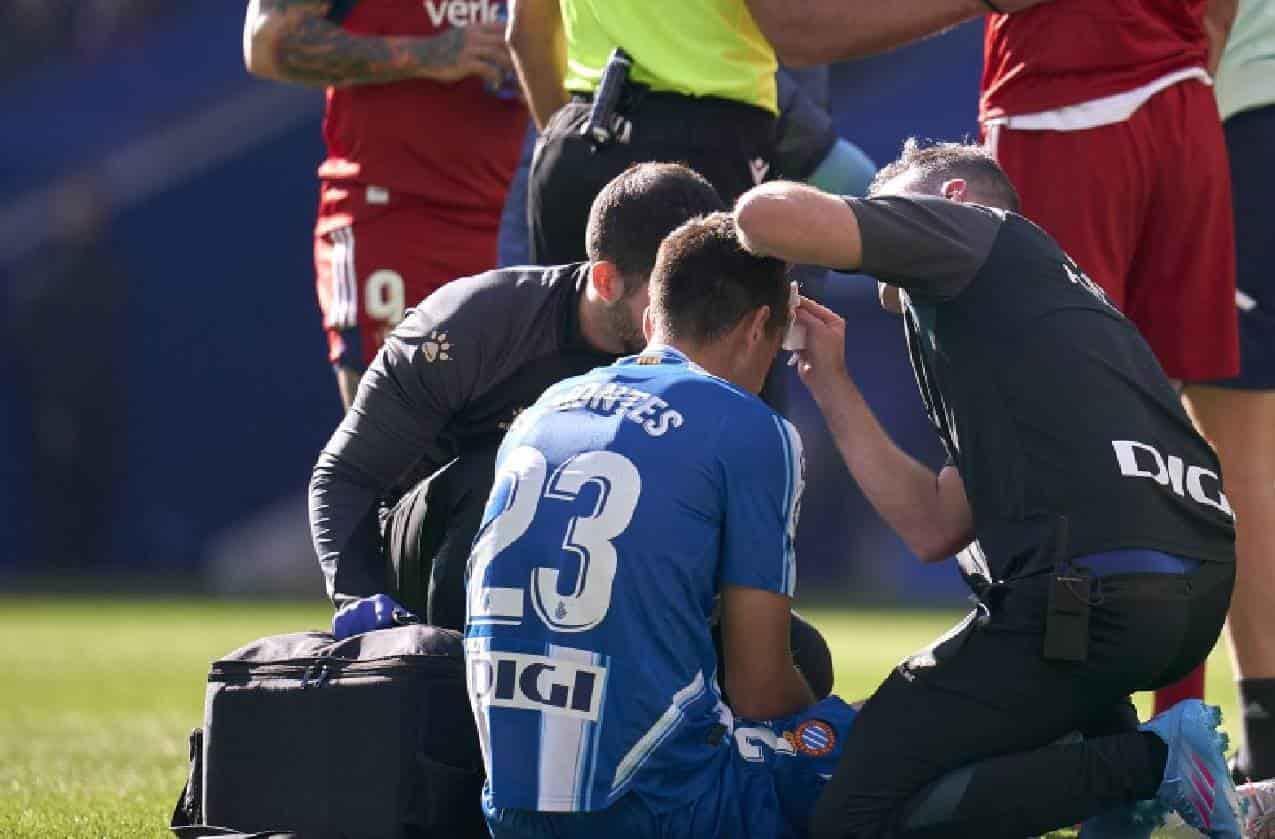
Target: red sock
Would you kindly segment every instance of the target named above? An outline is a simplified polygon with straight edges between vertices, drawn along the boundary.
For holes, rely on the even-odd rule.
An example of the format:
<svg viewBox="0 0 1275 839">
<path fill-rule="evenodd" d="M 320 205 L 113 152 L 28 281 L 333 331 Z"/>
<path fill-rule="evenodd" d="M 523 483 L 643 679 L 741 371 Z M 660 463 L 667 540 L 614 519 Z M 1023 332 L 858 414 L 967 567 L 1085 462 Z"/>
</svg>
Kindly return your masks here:
<svg viewBox="0 0 1275 839">
<path fill-rule="evenodd" d="M 1205 684 L 1205 664 L 1201 663 L 1197 668 L 1177 683 L 1167 686 L 1156 691 L 1154 698 L 1154 714 L 1160 714 L 1179 702 L 1186 699 L 1203 699 Z"/>
</svg>

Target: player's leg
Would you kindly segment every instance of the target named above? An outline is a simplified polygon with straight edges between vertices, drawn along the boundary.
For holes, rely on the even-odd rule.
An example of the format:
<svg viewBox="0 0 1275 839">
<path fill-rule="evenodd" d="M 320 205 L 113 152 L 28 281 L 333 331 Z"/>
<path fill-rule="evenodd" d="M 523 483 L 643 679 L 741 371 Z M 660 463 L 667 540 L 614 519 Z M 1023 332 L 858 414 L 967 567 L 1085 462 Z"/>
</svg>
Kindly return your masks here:
<svg viewBox="0 0 1275 839">
<path fill-rule="evenodd" d="M 333 366 L 343 407 L 348 409 L 353 400 L 362 371 L 365 367 L 357 310 L 357 276 L 354 265 L 355 235 L 352 226 L 342 226 L 316 236 L 314 246 L 316 277 L 316 288 L 329 350 L 329 361 Z"/>
<path fill-rule="evenodd" d="M 329 345 L 329 359 L 334 368 L 344 408 L 348 409 L 354 400 L 361 377 L 390 331 L 403 317 L 410 298 L 404 266 L 411 264 L 390 215 L 358 222 L 332 230 L 323 238 L 331 243 L 327 253 L 328 294 L 319 293 Z"/>
<path fill-rule="evenodd" d="M 1217 383 L 1220 387 L 1198 387 L 1191 390 L 1191 404 L 1222 458 L 1227 494 L 1237 514 L 1238 579 L 1229 621 L 1229 634 L 1244 723 L 1244 741 L 1236 767 L 1243 776 L 1261 780 L 1275 777 L 1275 619 L 1269 607 L 1275 600 L 1275 266 L 1275 254 L 1270 197 L 1275 187 L 1275 163 L 1270 152 L 1275 145 L 1275 105 L 1236 114 L 1224 125 L 1232 175 L 1236 232 L 1241 371 L 1237 378 Z"/>
<path fill-rule="evenodd" d="M 327 257 L 330 290 L 324 310 L 332 363 L 335 367 L 346 408 L 352 403 L 361 376 L 407 311 L 433 291 L 455 279 L 488 270 L 496 264 L 497 219 L 461 219 L 392 195 L 379 214 L 368 214 L 348 226 L 335 229 L 324 238 L 332 242 Z M 446 336 L 438 336 L 439 360 L 446 361 Z M 321 305 L 326 298 L 320 291 Z"/>
<path fill-rule="evenodd" d="M 858 715 L 858 709 L 836 696 L 829 696 L 805 711 L 787 718 L 768 722 L 766 726 L 774 735 L 771 777 L 780 811 L 785 822 L 800 835 L 804 835 L 816 802 L 828 779 L 836 769 L 848 734 Z M 736 744 L 743 757 L 749 748 L 747 738 L 736 734 Z"/>
<path fill-rule="evenodd" d="M 1148 190 L 1138 149 L 1130 142 L 1130 127 L 1124 123 L 1082 131 L 1025 131 L 990 125 L 985 130 L 985 142 L 1011 179 L 1021 199 L 1023 215 L 1043 228 L 1108 295 L 1119 308 L 1125 307 L 1125 279 L 1137 245 L 1137 234 L 1148 203 Z"/>
<path fill-rule="evenodd" d="M 672 809 L 654 809 L 632 791 L 604 809 L 592 812 L 555 813 L 494 808 L 484 797 L 484 811 L 494 839 L 597 839 L 602 836 L 629 839 L 737 839 L 742 836 L 761 837 L 804 835 L 804 822 L 798 829 L 784 829 L 786 813 L 779 804 L 775 780 L 775 751 L 779 737 L 773 728 L 763 723 L 738 729 L 730 742 L 719 743 L 701 770 L 708 776 L 701 795 Z M 854 714 L 838 700 L 829 700 L 810 710 L 833 721 L 824 725 L 847 727 Z M 788 765 L 790 784 L 821 782 L 807 767 Z M 808 797 L 808 790 L 792 790 L 799 799 Z M 669 783 L 685 783 L 688 777 L 680 770 L 678 779 Z"/>
<path fill-rule="evenodd" d="M 1174 85 L 1151 98 L 1130 122 L 1155 167 L 1153 192 L 1140 231 L 1138 248 L 1129 270 L 1126 312 L 1148 341 L 1169 378 L 1186 383 L 1214 380 L 1235 375 L 1239 368 L 1235 286 L 1235 245 L 1230 178 L 1224 137 L 1210 86 L 1193 80 Z"/>
<path fill-rule="evenodd" d="M 1150 99 L 1129 122 L 1137 142 L 1154 168 L 1153 191 L 1141 231 L 1138 250 L 1129 271 L 1126 313 L 1145 336 L 1170 379 L 1189 382 L 1232 374 L 1238 361 L 1234 301 L 1234 250 L 1229 179 L 1224 142 L 1211 88 L 1191 80 L 1167 89 Z M 1183 699 L 1204 697 L 1204 665 L 1180 681 L 1155 693 L 1155 712 L 1159 714 Z"/>
<path fill-rule="evenodd" d="M 1275 390 L 1246 390 L 1196 385 L 1186 389 L 1192 412 L 1218 451 L 1222 463 L 1226 494 L 1237 517 L 1237 581 L 1228 622 L 1232 659 L 1239 686 L 1245 736 L 1238 768 L 1244 776 L 1259 780 L 1275 776 L 1275 616 L 1271 608 L 1275 601 Z"/>
<path fill-rule="evenodd" d="M 1153 707 L 1153 714 L 1163 713 L 1183 700 L 1203 698 L 1205 694 L 1206 662 L 1201 662 L 1199 666 L 1192 670 L 1181 679 L 1154 692 Z"/>
<path fill-rule="evenodd" d="M 334 369 L 339 393 L 342 403 L 342 407 L 347 410 L 352 404 L 357 393 L 358 387 L 362 377 L 362 373 L 365 367 L 357 367 L 353 365 L 335 364 Z"/>
<path fill-rule="evenodd" d="M 707 837 L 791 837 L 807 835 L 811 811 L 829 775 L 833 772 L 841 754 L 841 746 L 857 715 L 857 710 L 838 697 L 830 696 L 801 712 L 782 719 L 766 721 L 736 720 L 729 742 L 728 759 L 710 769 L 716 776 L 699 799 L 662 816 L 664 839 L 703 839 Z"/>
</svg>

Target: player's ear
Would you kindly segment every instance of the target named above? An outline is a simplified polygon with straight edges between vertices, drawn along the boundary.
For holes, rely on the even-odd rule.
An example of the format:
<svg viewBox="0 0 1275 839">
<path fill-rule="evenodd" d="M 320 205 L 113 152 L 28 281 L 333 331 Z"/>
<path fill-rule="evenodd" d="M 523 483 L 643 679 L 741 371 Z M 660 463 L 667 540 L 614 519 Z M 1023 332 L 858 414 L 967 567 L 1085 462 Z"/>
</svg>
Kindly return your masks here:
<svg viewBox="0 0 1275 839">
<path fill-rule="evenodd" d="M 756 345 L 765 343 L 769 337 L 767 330 L 771 315 L 771 309 L 769 305 L 763 305 L 752 313 L 749 328 L 750 344 Z"/>
<path fill-rule="evenodd" d="M 600 260 L 593 263 L 590 277 L 590 281 L 598 295 L 607 303 L 613 303 L 623 298 L 624 290 L 624 282 L 617 267 L 614 263 L 604 260 Z"/>
<path fill-rule="evenodd" d="M 653 320 L 649 304 L 643 311 L 642 322 L 643 333 L 648 345 L 654 332 Z"/>
<path fill-rule="evenodd" d="M 959 203 L 964 203 L 969 200 L 968 191 L 968 185 L 966 180 L 962 178 L 954 178 L 944 181 L 940 188 L 940 196 Z"/>
</svg>

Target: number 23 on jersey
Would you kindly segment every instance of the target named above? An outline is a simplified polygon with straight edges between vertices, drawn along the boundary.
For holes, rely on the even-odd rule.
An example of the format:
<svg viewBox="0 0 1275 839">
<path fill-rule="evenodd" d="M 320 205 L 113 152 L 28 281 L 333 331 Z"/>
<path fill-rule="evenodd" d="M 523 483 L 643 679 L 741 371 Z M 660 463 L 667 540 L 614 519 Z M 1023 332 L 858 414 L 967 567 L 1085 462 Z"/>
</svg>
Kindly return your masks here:
<svg viewBox="0 0 1275 839">
<path fill-rule="evenodd" d="M 544 454 L 532 446 L 519 446 L 505 460 L 495 482 L 496 492 L 504 494 L 504 507 L 491 519 L 480 535 L 471 554 L 468 618 L 470 623 L 515 625 L 523 622 L 526 593 L 539 619 L 556 632 L 583 632 L 598 626 L 609 611 L 618 558 L 613 542 L 629 526 L 641 492 L 641 478 L 635 465 L 625 456 L 609 451 L 590 451 L 572 456 L 550 475 Z M 599 490 L 591 513 L 571 517 L 566 527 L 558 556 L 545 555 L 546 564 L 534 564 L 527 577 L 526 586 L 489 587 L 484 584 L 494 562 L 499 570 L 499 557 L 529 531 L 542 504 L 575 501 L 591 483 Z M 567 562 L 578 564 L 574 590 L 562 594 L 558 583 Z"/>
</svg>

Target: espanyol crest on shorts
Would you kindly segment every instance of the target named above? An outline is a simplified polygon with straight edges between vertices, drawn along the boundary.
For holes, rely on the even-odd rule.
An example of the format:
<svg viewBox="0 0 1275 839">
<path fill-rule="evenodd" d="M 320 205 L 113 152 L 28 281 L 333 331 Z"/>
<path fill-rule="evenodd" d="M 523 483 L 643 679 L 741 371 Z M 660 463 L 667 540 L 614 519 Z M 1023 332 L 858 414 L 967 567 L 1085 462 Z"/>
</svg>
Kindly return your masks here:
<svg viewBox="0 0 1275 839">
<path fill-rule="evenodd" d="M 800 754 L 812 757 L 820 757 L 828 755 L 836 748 L 837 740 L 836 733 L 832 725 L 825 721 L 818 719 L 804 720 L 793 732 L 786 732 L 785 737 Z"/>
</svg>

